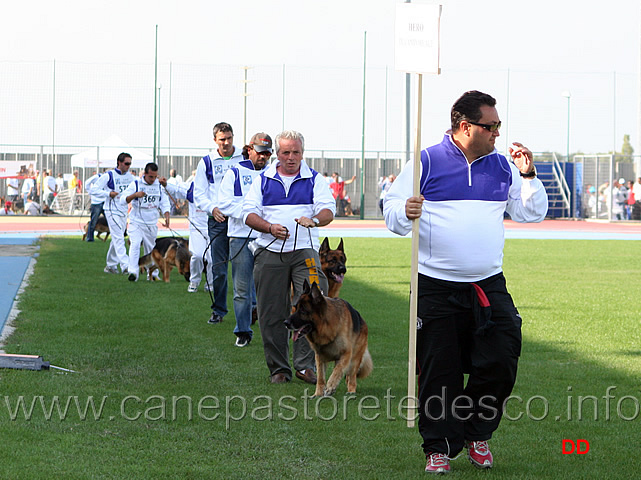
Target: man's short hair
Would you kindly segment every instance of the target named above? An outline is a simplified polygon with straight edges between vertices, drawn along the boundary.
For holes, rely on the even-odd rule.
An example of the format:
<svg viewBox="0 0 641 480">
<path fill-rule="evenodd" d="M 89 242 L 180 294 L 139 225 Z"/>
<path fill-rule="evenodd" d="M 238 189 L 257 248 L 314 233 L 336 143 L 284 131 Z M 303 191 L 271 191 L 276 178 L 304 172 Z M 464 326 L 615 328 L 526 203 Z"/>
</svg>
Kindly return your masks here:
<svg viewBox="0 0 641 480">
<path fill-rule="evenodd" d="M 301 142 L 302 151 L 304 152 L 305 144 L 303 135 L 301 133 L 291 130 L 286 130 L 276 135 L 275 140 L 276 150 L 276 154 L 278 154 L 280 147 L 280 143 L 281 139 L 292 140 L 297 140 Z"/>
<path fill-rule="evenodd" d="M 158 166 L 156 163 L 150 162 L 151 163 L 147 163 L 145 167 L 144 173 L 148 173 L 151 171 L 157 172 L 158 170 Z"/>
<path fill-rule="evenodd" d="M 119 154 L 117 158 L 117 164 L 123 163 L 127 158 L 132 158 L 130 154 L 123 152 Z"/>
<path fill-rule="evenodd" d="M 213 127 L 213 133 L 214 137 L 220 132 L 228 132 L 232 134 L 233 136 L 233 131 L 232 126 L 228 123 L 224 122 L 220 122 Z"/>
<path fill-rule="evenodd" d="M 452 132 L 456 133 L 459 130 L 461 121 L 468 121 L 477 122 L 481 119 L 482 115 L 480 110 L 481 106 L 486 105 L 493 108 L 496 104 L 496 100 L 490 95 L 475 90 L 466 92 L 455 102 L 451 110 L 451 124 Z"/>
</svg>

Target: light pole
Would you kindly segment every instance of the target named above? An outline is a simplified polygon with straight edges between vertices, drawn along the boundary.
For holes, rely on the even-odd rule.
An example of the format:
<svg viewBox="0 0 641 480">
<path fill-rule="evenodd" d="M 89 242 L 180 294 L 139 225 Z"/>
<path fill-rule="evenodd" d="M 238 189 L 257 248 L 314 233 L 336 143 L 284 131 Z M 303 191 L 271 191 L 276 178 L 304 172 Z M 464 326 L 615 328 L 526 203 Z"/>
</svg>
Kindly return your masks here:
<svg viewBox="0 0 641 480">
<path fill-rule="evenodd" d="M 561 95 L 567 99 L 567 134 L 566 157 L 566 161 L 569 162 L 570 156 L 569 158 L 570 147 L 569 149 L 570 141 L 570 106 L 571 92 L 567 91 L 563 91 Z"/>
<path fill-rule="evenodd" d="M 569 90 L 565 90 L 567 91 L 563 91 L 561 95 L 567 99 L 567 132 L 566 155 L 566 161 L 563 167 L 563 174 L 565 178 L 566 165 L 570 160 L 570 101 L 571 95 Z M 572 200 L 576 199 L 576 186 L 574 181 L 570 183 L 572 183 L 574 191 L 570 193 Z M 570 201 L 570 206 L 573 211 L 573 205 L 574 201 Z M 569 216 L 574 216 L 572 210 Z"/>
<path fill-rule="evenodd" d="M 160 154 L 160 148 L 161 140 L 160 142 L 161 128 L 161 121 L 160 117 L 161 109 L 161 93 L 162 85 L 160 82 L 157 87 L 158 102 L 157 105 L 157 147 L 156 154 L 159 158 Z M 157 163 L 157 159 L 153 160 Z"/>
<path fill-rule="evenodd" d="M 244 66 L 246 67 L 242 67 L 244 71 L 244 78 L 243 82 L 244 86 L 243 101 L 243 144 L 247 143 L 246 136 L 247 138 L 247 107 L 248 87 L 248 70 L 253 67 Z"/>
</svg>

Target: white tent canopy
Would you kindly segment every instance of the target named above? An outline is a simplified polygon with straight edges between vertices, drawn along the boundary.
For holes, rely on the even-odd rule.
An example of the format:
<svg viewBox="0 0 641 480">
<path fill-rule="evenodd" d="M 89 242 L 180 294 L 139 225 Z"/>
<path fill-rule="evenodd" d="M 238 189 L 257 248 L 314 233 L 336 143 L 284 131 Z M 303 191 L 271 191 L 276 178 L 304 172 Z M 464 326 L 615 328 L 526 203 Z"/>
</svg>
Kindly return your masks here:
<svg viewBox="0 0 641 480">
<path fill-rule="evenodd" d="M 85 168 L 115 168 L 118 155 L 123 152 L 129 153 L 132 157 L 132 164 L 131 168 L 144 168 L 146 164 L 153 161 L 152 156 L 137 150 L 130 148 L 121 138 L 116 135 L 112 135 L 101 143 L 99 147 L 94 147 L 74 155 L 71 158 L 71 166 Z"/>
</svg>

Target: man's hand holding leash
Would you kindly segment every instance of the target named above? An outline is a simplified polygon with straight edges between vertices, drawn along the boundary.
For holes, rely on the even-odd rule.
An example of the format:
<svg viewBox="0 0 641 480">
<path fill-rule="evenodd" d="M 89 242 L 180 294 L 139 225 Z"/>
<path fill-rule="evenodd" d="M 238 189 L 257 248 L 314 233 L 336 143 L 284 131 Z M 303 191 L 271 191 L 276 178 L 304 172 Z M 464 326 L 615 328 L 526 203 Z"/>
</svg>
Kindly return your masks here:
<svg viewBox="0 0 641 480">
<path fill-rule="evenodd" d="M 290 237 L 287 227 L 280 224 L 269 224 L 269 233 L 276 238 L 282 240 L 286 240 Z"/>
<path fill-rule="evenodd" d="M 295 218 L 295 222 L 299 225 L 306 228 L 321 227 L 329 224 L 333 219 L 333 214 L 330 210 L 326 209 L 322 209 L 319 213 L 311 217 L 311 218 L 303 216 L 299 218 Z"/>
</svg>

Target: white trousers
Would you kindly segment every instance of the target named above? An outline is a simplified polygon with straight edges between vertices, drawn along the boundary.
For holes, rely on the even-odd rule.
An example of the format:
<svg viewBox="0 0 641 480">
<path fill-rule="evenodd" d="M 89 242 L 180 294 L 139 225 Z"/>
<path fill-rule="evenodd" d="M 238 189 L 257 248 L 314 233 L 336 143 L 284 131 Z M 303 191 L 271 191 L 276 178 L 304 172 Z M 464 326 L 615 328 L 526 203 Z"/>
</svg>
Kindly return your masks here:
<svg viewBox="0 0 641 480">
<path fill-rule="evenodd" d="M 207 261 L 209 268 L 206 269 L 207 283 L 211 288 L 213 285 L 213 273 L 211 267 L 212 263 L 211 258 L 211 248 L 207 248 L 209 244 L 208 231 L 208 227 L 206 223 L 203 225 L 190 225 L 189 248 L 192 254 L 190 265 L 190 283 L 196 285 L 200 284 L 204 267 L 204 261 Z"/>
<path fill-rule="evenodd" d="M 143 246 L 143 255 L 146 255 L 150 253 L 154 247 L 157 236 L 158 228 L 158 224 L 150 225 L 141 225 L 134 223 L 130 223 L 128 233 L 130 241 L 129 258 L 129 266 L 128 268 L 129 274 L 134 274 L 138 278 L 139 269 L 140 247 Z M 156 270 L 153 275 L 158 277 L 158 271 Z"/>
<path fill-rule="evenodd" d="M 106 267 L 117 268 L 119 264 L 122 270 L 127 269 L 129 261 L 127 254 L 124 235 L 127 223 L 127 215 L 115 210 L 112 212 L 106 205 L 104 211 L 110 230 L 111 241 L 106 258 Z"/>
</svg>

